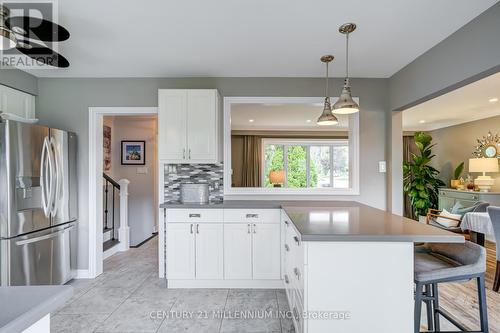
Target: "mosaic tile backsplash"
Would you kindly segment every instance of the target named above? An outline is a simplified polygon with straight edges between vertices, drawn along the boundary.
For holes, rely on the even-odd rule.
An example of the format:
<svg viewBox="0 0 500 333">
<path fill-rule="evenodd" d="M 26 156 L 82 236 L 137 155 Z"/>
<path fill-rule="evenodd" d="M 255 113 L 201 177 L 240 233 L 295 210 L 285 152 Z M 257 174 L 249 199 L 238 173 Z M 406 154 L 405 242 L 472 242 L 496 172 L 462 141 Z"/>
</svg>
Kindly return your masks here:
<svg viewBox="0 0 500 333">
<path fill-rule="evenodd" d="M 180 185 L 183 183 L 209 183 L 209 198 L 210 202 L 217 202 L 223 200 L 223 163 L 218 164 L 169 164 L 165 165 L 164 175 L 165 202 L 174 202 L 180 200 Z"/>
</svg>

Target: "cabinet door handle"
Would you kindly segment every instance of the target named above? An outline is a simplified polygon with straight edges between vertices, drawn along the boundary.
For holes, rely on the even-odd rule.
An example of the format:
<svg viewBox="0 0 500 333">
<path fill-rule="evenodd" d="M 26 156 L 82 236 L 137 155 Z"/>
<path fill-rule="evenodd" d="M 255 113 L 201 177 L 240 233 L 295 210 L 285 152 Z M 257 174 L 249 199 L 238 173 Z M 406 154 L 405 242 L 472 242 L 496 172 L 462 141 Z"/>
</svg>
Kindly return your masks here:
<svg viewBox="0 0 500 333">
<path fill-rule="evenodd" d="M 183 152 L 183 159 L 186 159 L 186 150 L 184 147 Z"/>
<path fill-rule="evenodd" d="M 289 224 L 289 222 L 285 220 L 284 222 L 287 227 Z"/>
<path fill-rule="evenodd" d="M 293 315 L 296 321 L 298 322 L 300 319 L 300 317 L 297 309 L 294 306 L 293 311 Z"/>
<path fill-rule="evenodd" d="M 294 273 L 299 281 L 300 279 L 300 272 L 298 268 L 296 268 L 298 267 L 294 268 Z"/>
<path fill-rule="evenodd" d="M 193 234 L 193 224 L 191 224 L 190 227 L 190 233 Z"/>
<path fill-rule="evenodd" d="M 189 218 L 201 218 L 201 214 L 189 214 Z"/>
<path fill-rule="evenodd" d="M 247 224 L 247 233 L 250 234 L 251 233 L 250 228 L 250 224 Z"/>
<path fill-rule="evenodd" d="M 256 224 L 253 224 L 253 233 L 256 234 Z"/>
<path fill-rule="evenodd" d="M 300 245 L 300 241 L 298 237 L 296 236 L 293 237 L 294 241 L 298 244 L 296 245 Z"/>
<path fill-rule="evenodd" d="M 246 218 L 258 218 L 259 216 L 259 214 L 246 214 Z"/>
<path fill-rule="evenodd" d="M 289 279 L 287 274 L 285 274 L 284 277 L 285 283 L 288 284 L 289 284 Z"/>
<path fill-rule="evenodd" d="M 286 243 L 284 246 L 286 251 L 288 251 L 286 252 L 290 251 L 290 249 L 288 245 Z"/>
<path fill-rule="evenodd" d="M 196 233 L 199 234 L 199 224 L 197 224 L 196 227 Z"/>
<path fill-rule="evenodd" d="M 188 159 L 191 159 L 191 149 L 188 149 Z"/>
</svg>

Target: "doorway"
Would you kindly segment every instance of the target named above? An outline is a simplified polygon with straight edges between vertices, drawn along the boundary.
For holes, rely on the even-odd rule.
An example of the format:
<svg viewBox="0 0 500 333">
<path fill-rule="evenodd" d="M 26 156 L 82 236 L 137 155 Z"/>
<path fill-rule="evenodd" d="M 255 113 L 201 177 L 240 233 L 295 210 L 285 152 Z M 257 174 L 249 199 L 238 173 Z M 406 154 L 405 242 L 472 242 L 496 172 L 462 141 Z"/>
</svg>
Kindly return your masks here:
<svg viewBox="0 0 500 333">
<path fill-rule="evenodd" d="M 89 244 L 89 267 L 88 278 L 95 278 L 103 272 L 103 234 L 104 226 L 103 201 L 97 198 L 104 198 L 104 164 L 103 160 L 104 150 L 103 128 L 106 119 L 109 127 L 109 118 L 118 119 L 124 117 L 119 123 L 127 122 L 126 116 L 129 121 L 145 124 L 156 117 L 158 112 L 157 107 L 90 107 L 89 112 L 89 197 L 89 217 L 88 234 Z M 136 139 L 136 135 L 151 136 L 149 132 L 157 130 L 143 128 L 129 132 L 131 138 L 121 138 L 125 133 L 116 137 L 115 142 L 120 139 L 118 144 L 119 150 L 116 149 L 117 144 L 114 144 L 115 155 L 113 164 L 113 152 L 111 157 L 113 165 L 117 166 L 115 175 L 139 178 L 145 175 L 152 179 L 153 185 L 149 190 L 153 195 L 152 204 L 157 208 L 158 198 L 155 192 L 158 183 L 156 147 L 156 132 L 153 136 L 154 140 L 147 144 L 145 140 Z M 148 163 L 127 164 L 125 159 L 124 170 L 119 170 L 122 166 L 122 141 L 140 141 L 145 141 L 145 159 Z M 154 222 L 141 230 L 141 226 L 136 226 L 137 234 L 133 236 L 133 226 L 144 219 L 140 218 L 133 221 L 129 218 L 128 224 L 131 229 L 131 242 L 140 242 L 141 235 L 150 231 L 156 232 L 154 225 L 158 219 L 158 209 L 152 209 L 150 213 Z M 141 210 L 136 208 L 132 202 L 134 198 L 130 197 L 128 213 L 134 208 L 134 213 L 141 215 Z"/>
</svg>

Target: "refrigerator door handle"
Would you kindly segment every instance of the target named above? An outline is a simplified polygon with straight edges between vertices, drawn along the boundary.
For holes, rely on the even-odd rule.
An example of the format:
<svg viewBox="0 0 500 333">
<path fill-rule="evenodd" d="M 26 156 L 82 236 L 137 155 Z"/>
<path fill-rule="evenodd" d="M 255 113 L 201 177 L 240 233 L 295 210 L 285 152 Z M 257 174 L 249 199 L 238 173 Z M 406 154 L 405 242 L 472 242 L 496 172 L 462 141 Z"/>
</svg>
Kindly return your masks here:
<svg viewBox="0 0 500 333">
<path fill-rule="evenodd" d="M 37 242 L 43 240 L 54 238 L 67 231 L 68 231 L 74 227 L 74 225 L 72 225 L 67 227 L 56 232 L 41 236 L 24 240 L 17 241 L 14 243 L 18 246 L 24 245 Z"/>
<path fill-rule="evenodd" d="M 45 137 L 43 142 L 42 149 L 40 167 L 40 179 L 42 203 L 43 208 L 45 216 L 49 217 L 50 212 L 49 211 L 49 204 L 47 196 L 48 196 L 47 190 L 51 190 L 50 189 L 50 184 L 47 184 L 47 177 L 48 176 L 47 171 L 49 161 L 47 156 L 48 152 L 48 137 Z M 47 185 L 49 186 L 49 189 L 47 189 Z"/>
<path fill-rule="evenodd" d="M 47 155 L 49 170 L 48 175 L 49 173 L 49 196 L 47 204 L 48 204 L 48 214 L 50 214 L 50 216 L 53 216 L 53 210 L 55 191 L 54 187 L 55 178 L 54 173 L 55 165 L 54 156 L 52 152 L 51 144 L 51 140 L 47 137 Z"/>
<path fill-rule="evenodd" d="M 60 193 L 59 192 L 61 184 L 60 173 L 60 167 L 58 159 L 56 152 L 56 146 L 52 137 L 49 141 L 49 147 L 50 145 L 49 154 L 51 155 L 54 162 L 54 167 L 56 167 L 52 171 L 51 179 L 55 177 L 55 188 L 53 192 L 53 198 L 50 204 L 50 208 L 52 217 L 55 217 L 58 209 L 57 204 L 59 197 Z"/>
</svg>

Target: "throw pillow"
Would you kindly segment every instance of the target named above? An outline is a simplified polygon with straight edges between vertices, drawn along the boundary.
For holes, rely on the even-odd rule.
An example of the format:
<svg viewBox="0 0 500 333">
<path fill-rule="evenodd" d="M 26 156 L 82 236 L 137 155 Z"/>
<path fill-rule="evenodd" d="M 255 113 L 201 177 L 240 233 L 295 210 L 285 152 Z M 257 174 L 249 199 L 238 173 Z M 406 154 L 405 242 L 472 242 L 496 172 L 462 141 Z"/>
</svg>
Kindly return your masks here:
<svg viewBox="0 0 500 333">
<path fill-rule="evenodd" d="M 436 218 L 436 222 L 443 226 L 448 228 L 453 227 L 457 227 L 459 224 L 462 217 L 463 216 L 459 214 L 455 214 L 451 213 L 445 209 L 443 209 L 439 217 Z M 457 221 L 448 219 L 447 217 L 459 220 Z"/>
</svg>

